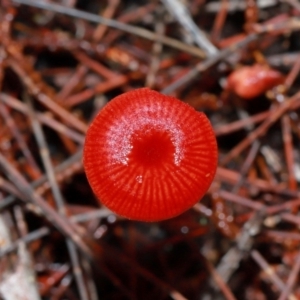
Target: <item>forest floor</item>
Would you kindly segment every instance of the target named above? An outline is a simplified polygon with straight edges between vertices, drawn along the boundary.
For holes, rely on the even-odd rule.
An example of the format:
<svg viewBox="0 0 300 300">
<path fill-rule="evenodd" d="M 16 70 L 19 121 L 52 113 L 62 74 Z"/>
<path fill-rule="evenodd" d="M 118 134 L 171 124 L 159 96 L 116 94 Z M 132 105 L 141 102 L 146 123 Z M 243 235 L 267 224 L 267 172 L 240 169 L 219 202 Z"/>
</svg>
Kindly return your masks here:
<svg viewBox="0 0 300 300">
<path fill-rule="evenodd" d="M 298 188 L 300 180 L 300 6 L 297 0 L 225 0 L 157 1 L 109 0 L 105 1 L 63 0 L 0 0 L 0 196 L 0 299 L 46 299 L 94 300 L 101 299 L 175 299 L 258 299 L 300 299 L 300 231 L 300 193 Z M 117 216 L 98 202 L 87 181 L 82 163 L 82 150 L 87 129 L 98 111 L 117 95 L 141 87 L 147 87 L 178 98 L 207 115 L 211 122 L 218 142 L 219 162 L 215 178 L 209 190 L 200 202 L 178 217 L 160 222 L 149 223 L 132 221 Z"/>
</svg>

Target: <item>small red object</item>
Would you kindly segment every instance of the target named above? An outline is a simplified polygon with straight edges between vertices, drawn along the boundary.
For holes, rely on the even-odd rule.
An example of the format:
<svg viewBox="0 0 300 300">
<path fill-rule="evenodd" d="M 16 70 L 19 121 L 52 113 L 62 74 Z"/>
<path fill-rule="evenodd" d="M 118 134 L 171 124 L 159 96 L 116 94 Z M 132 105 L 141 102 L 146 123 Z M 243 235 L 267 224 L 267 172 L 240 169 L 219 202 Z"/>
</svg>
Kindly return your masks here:
<svg viewBox="0 0 300 300">
<path fill-rule="evenodd" d="M 250 100 L 262 94 L 268 90 L 279 84 L 283 82 L 284 78 L 281 73 L 264 65 L 256 64 L 252 66 L 244 66 L 234 71 L 229 75 L 227 83 L 227 88 L 235 93 L 242 98 Z"/>
<path fill-rule="evenodd" d="M 88 180 L 94 192 L 101 202 L 114 212 L 130 219 L 144 221 L 157 221 L 167 219 L 178 215 L 190 208 L 201 199 L 208 189 L 214 177 L 217 165 L 217 146 L 215 136 L 211 124 L 205 115 L 196 111 L 191 107 L 175 98 L 163 95 L 147 88 L 141 88 L 118 96 L 109 102 L 98 114 L 88 129 L 84 149 L 84 166 Z"/>
</svg>

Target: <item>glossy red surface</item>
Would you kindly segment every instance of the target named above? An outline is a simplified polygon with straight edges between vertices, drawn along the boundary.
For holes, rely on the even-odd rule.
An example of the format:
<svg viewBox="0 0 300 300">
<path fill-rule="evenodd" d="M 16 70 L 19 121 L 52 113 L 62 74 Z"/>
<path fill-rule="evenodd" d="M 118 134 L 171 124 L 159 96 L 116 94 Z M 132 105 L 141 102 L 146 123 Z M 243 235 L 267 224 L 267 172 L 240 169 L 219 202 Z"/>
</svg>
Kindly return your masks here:
<svg viewBox="0 0 300 300">
<path fill-rule="evenodd" d="M 94 192 L 101 202 L 114 212 L 128 218 L 143 221 L 158 221 L 176 216 L 188 209 L 201 199 L 209 187 L 214 177 L 217 165 L 217 147 L 213 130 L 207 117 L 202 113 L 197 112 L 190 106 L 172 97 L 166 96 L 146 88 L 128 92 L 113 99 L 101 110 L 92 123 L 87 133 L 84 149 L 84 166 L 88 180 Z"/>
<path fill-rule="evenodd" d="M 227 84 L 227 88 L 235 92 L 239 97 L 250 100 L 262 94 L 268 90 L 279 84 L 283 83 L 284 79 L 281 73 L 276 70 L 271 69 L 267 66 L 258 64 L 251 66 L 244 66 L 232 72 L 228 78 Z"/>
</svg>

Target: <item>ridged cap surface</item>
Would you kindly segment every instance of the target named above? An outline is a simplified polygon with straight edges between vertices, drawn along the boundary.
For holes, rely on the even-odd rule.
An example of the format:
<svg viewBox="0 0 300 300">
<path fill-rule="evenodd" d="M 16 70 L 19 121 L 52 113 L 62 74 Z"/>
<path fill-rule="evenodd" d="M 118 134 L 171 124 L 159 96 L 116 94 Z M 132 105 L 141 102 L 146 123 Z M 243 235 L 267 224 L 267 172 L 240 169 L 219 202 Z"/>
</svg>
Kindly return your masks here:
<svg viewBox="0 0 300 300">
<path fill-rule="evenodd" d="M 103 204 L 116 213 L 130 219 L 144 221 L 157 221 L 177 216 L 191 207 L 205 194 L 214 177 L 217 165 L 217 145 L 211 124 L 205 115 L 196 111 L 188 105 L 172 97 L 166 96 L 147 88 L 141 88 L 118 96 L 109 102 L 99 113 L 90 126 L 87 133 L 84 148 L 84 166 L 88 180 L 95 194 Z"/>
</svg>

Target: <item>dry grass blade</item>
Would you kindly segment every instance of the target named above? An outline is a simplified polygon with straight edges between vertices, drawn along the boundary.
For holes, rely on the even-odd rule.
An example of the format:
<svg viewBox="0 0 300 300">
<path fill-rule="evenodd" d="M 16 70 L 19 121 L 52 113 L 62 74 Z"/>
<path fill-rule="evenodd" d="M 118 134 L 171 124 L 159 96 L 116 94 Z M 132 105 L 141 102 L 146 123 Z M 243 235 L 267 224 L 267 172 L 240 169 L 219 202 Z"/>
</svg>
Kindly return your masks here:
<svg viewBox="0 0 300 300">
<path fill-rule="evenodd" d="M 169 38 L 165 36 L 158 35 L 142 28 L 136 27 L 126 24 L 115 21 L 111 19 L 107 19 L 93 14 L 62 6 L 57 4 L 44 2 L 45 1 L 25 0 L 14 0 L 15 3 L 17 3 L 29 5 L 43 9 L 45 9 L 59 13 L 68 15 L 74 17 L 84 19 L 91 22 L 100 23 L 126 32 L 132 34 L 145 38 L 156 41 L 158 41 L 170 47 L 192 54 L 201 58 L 205 57 L 204 53 L 199 49 L 195 47 L 189 46 L 184 44 L 179 41 Z"/>
<path fill-rule="evenodd" d="M 17 188 L 24 196 L 30 202 L 35 204 L 43 215 L 53 224 L 57 227 L 57 229 L 70 238 L 78 247 L 83 253 L 89 257 L 92 257 L 91 253 L 89 249 L 85 244 L 82 239 L 74 229 L 71 223 L 64 219 L 43 199 L 38 195 L 35 192 L 26 181 L 22 175 L 14 168 L 9 163 L 1 153 L 0 155 L 0 165 L 2 170 L 6 172 L 11 181 L 15 183 Z"/>
</svg>

